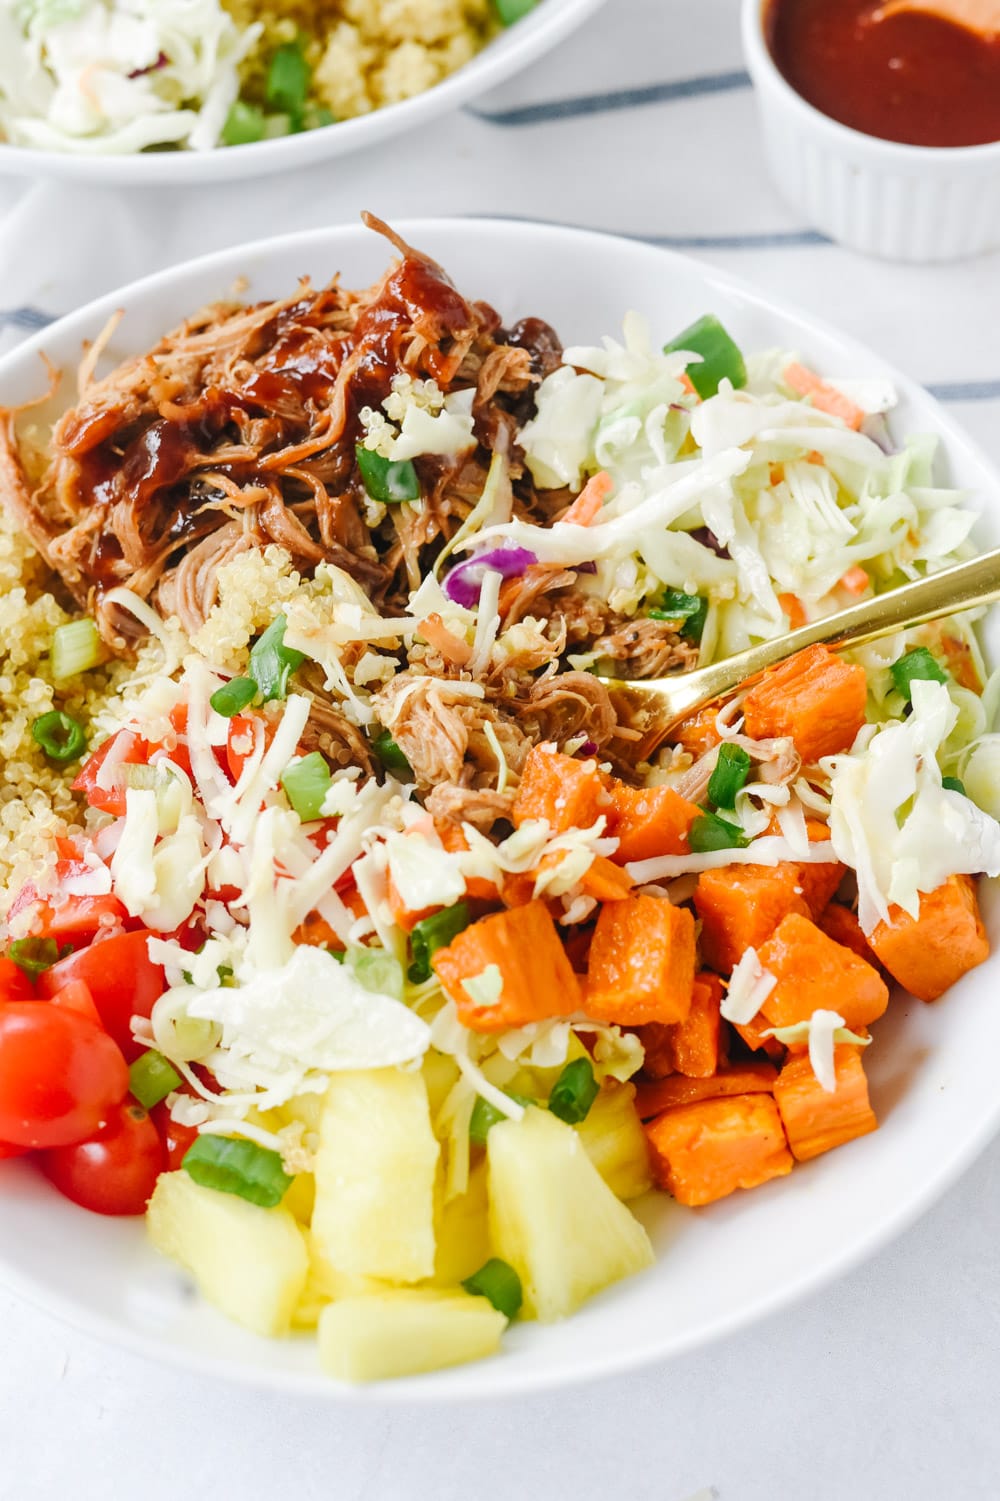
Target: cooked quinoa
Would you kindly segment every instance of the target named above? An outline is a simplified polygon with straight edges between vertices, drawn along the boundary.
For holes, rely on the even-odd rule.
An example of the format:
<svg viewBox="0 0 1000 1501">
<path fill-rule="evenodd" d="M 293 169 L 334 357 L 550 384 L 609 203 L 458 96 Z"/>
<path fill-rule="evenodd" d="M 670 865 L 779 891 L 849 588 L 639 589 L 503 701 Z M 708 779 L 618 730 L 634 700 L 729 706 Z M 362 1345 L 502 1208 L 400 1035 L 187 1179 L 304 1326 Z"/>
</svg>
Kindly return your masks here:
<svg viewBox="0 0 1000 1501">
<path fill-rule="evenodd" d="M 163 659 L 158 641 L 143 646 L 135 660 L 108 663 L 56 686 L 48 658 L 55 629 L 73 618 L 46 587 L 49 581 L 42 563 L 11 517 L 0 510 L 0 917 L 25 880 L 43 881 L 56 856 L 55 839 L 82 826 L 84 806 L 70 788 L 80 764 L 62 767 L 49 760 L 32 737 L 32 723 L 53 708 L 63 710 L 85 726 L 89 747 L 101 741 L 122 702 L 146 685 Z"/>
<path fill-rule="evenodd" d="M 244 95 L 262 98 L 268 61 L 276 47 L 305 38 L 305 55 L 312 69 L 312 101 L 329 109 L 337 119 L 352 118 L 426 91 L 470 60 L 483 46 L 496 26 L 490 0 L 317 0 L 278 0 L 262 7 L 251 0 L 224 0 L 227 9 L 240 25 L 260 24 L 264 27 L 260 41 L 244 66 Z"/>
</svg>

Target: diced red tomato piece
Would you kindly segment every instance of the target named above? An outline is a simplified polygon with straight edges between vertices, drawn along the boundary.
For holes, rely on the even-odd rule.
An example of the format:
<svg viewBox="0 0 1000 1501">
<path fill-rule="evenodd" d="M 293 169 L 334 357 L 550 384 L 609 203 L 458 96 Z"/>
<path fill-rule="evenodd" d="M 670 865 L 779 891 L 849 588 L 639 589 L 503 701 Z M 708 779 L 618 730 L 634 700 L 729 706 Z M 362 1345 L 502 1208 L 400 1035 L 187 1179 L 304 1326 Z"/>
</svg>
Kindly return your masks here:
<svg viewBox="0 0 1000 1501">
<path fill-rule="evenodd" d="M 258 714 L 238 714 L 231 717 L 226 753 L 226 762 L 229 773 L 234 782 L 238 781 L 246 762 L 250 757 L 257 742 L 257 736 L 263 732 L 266 745 L 273 734 L 268 721 Z"/>
<path fill-rule="evenodd" d="M 122 729 L 89 756 L 72 785 L 73 790 L 83 792 L 89 805 L 114 816 L 124 816 L 126 811 L 125 788 L 123 783 L 110 789 L 101 788 L 97 783 L 97 776 L 114 747 L 120 747 L 115 751 L 116 759 L 120 764 L 139 765 L 148 763 L 151 748 L 148 742 L 132 731 Z"/>
<path fill-rule="evenodd" d="M 41 994 L 50 998 L 71 981 L 81 980 L 88 986 L 104 1027 L 130 1062 L 143 1050 L 131 1038 L 131 1017 L 149 1017 L 155 1002 L 167 987 L 163 969 L 148 958 L 147 941 L 151 935 L 144 929 L 101 939 L 56 963 L 39 977 L 38 988 Z"/>
<path fill-rule="evenodd" d="M 187 1152 L 199 1134 L 196 1127 L 183 1125 L 172 1119 L 165 1102 L 162 1102 L 155 1107 L 151 1114 L 164 1149 L 167 1171 L 174 1171 L 180 1168 Z"/>
<path fill-rule="evenodd" d="M 72 980 L 65 985 L 52 996 L 50 1004 L 73 1011 L 103 1028 L 103 1024 L 88 985 L 83 980 Z"/>
</svg>

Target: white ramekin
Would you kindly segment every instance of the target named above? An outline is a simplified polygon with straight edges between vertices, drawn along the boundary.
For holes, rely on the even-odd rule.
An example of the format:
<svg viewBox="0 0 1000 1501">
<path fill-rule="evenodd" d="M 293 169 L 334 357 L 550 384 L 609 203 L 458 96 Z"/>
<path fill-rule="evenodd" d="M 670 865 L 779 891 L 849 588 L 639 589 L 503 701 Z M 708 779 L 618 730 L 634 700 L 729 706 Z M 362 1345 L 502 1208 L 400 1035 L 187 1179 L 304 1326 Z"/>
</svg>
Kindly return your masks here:
<svg viewBox="0 0 1000 1501">
<path fill-rule="evenodd" d="M 837 241 L 859 251 L 892 260 L 924 262 L 951 260 L 977 254 L 1000 245 L 1000 143 L 954 148 L 931 148 L 902 144 L 871 137 L 830 119 L 804 100 L 784 79 L 769 52 L 763 29 L 764 0 L 742 0 L 742 36 L 747 65 L 755 87 L 769 168 L 778 191 L 813 224 Z"/>
</svg>

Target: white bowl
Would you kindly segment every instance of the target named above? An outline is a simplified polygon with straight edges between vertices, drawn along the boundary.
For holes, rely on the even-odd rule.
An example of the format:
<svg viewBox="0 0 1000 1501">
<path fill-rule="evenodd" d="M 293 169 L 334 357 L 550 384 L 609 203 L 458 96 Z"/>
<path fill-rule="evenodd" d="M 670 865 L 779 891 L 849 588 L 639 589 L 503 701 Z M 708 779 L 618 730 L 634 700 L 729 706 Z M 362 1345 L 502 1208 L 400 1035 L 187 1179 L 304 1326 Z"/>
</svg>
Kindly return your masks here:
<svg viewBox="0 0 1000 1501">
<path fill-rule="evenodd" d="M 933 148 L 899 143 L 866 135 L 826 116 L 795 91 L 779 71 L 765 40 L 763 21 L 766 0 L 742 0 L 742 35 L 746 63 L 755 87 L 769 170 L 780 194 L 811 223 L 842 244 L 871 255 L 908 262 L 947 261 L 975 255 L 1000 245 L 1000 143 L 950 148 Z"/>
<path fill-rule="evenodd" d="M 202 152 L 185 150 L 87 156 L 40 150 L 0 143 L 0 173 L 119 185 L 198 184 L 234 180 L 293 169 L 348 154 L 414 128 L 483 94 L 557 46 L 605 0 L 541 0 L 535 9 L 497 36 L 469 62 L 435 86 L 410 99 L 375 110 L 369 114 L 298 134 L 236 147 L 221 147 Z"/>
<path fill-rule="evenodd" d="M 991 1138 L 1000 1123 L 994 1061 L 1000 1050 L 997 961 L 990 961 L 932 1007 L 897 994 L 867 1060 L 880 1131 L 795 1170 L 790 1177 L 700 1211 L 685 1210 L 656 1194 L 638 1206 L 660 1252 L 655 1268 L 599 1295 L 573 1318 L 555 1326 L 515 1325 L 495 1360 L 374 1388 L 344 1389 L 322 1377 L 310 1337 L 267 1343 L 227 1322 L 192 1295 L 181 1275 L 146 1246 L 142 1224 L 91 1217 L 61 1198 L 26 1163 L 0 1163 L 0 1280 L 43 1308 L 155 1358 L 275 1388 L 368 1401 L 488 1397 L 565 1384 L 666 1358 L 738 1329 L 856 1266 L 933 1202 Z M 944 441 L 942 475 L 967 490 L 982 514 L 980 543 L 1000 542 L 997 514 L 1000 481 L 982 454 L 926 392 L 851 340 L 707 267 L 637 242 L 529 223 L 466 220 L 402 223 L 407 238 L 441 260 L 468 295 L 490 300 L 507 320 L 534 313 L 552 322 L 566 341 L 589 342 L 616 330 L 629 307 L 646 313 L 657 339 L 668 338 L 706 310 L 714 310 L 748 350 L 782 344 L 828 375 L 889 375 L 901 391 L 898 430 L 939 433 Z M 115 308 L 125 308 L 113 355 L 141 351 L 193 309 L 230 291 L 236 276 L 246 276 L 248 299 L 282 296 L 303 272 L 320 281 L 339 269 L 348 286 L 363 286 L 384 269 L 387 248 L 371 234 L 353 226 L 302 234 L 214 255 L 139 282 L 64 319 L 0 362 L 0 403 L 23 401 L 46 389 L 41 352 L 68 368 Z M 1000 935 L 1000 902 L 993 890 L 984 893 L 985 918 L 995 943 Z M 1000 640 L 1000 615 L 989 631 L 995 653 Z"/>
</svg>

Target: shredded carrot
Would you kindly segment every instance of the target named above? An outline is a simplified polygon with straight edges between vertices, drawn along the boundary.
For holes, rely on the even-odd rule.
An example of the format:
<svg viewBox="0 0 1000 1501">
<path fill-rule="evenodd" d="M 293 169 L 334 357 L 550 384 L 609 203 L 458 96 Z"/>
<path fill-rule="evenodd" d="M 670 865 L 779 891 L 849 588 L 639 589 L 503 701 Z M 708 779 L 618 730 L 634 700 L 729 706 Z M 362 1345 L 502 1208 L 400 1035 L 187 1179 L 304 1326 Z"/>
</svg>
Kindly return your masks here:
<svg viewBox="0 0 1000 1501">
<path fill-rule="evenodd" d="M 807 616 L 802 603 L 796 595 L 787 592 L 777 595 L 778 602 L 788 619 L 791 630 L 795 630 L 807 624 Z"/>
<path fill-rule="evenodd" d="M 771 486 L 776 486 L 784 481 L 784 464 L 780 462 L 771 462 L 769 466 L 769 478 Z"/>
<path fill-rule="evenodd" d="M 868 590 L 870 583 L 869 574 L 861 567 L 855 564 L 839 579 L 839 586 L 856 596 L 861 596 Z"/>
<path fill-rule="evenodd" d="M 860 429 L 865 415 L 861 408 L 835 388 L 798 362 L 790 362 L 783 374 L 784 382 L 799 395 L 811 397 L 813 406 L 817 409 L 840 418 L 847 426 L 856 430 Z"/>
<path fill-rule="evenodd" d="M 610 475 L 604 471 L 598 471 L 586 484 L 560 520 L 582 526 L 589 526 L 597 517 L 614 486 Z"/>
<path fill-rule="evenodd" d="M 419 630 L 429 644 L 437 648 L 446 661 L 460 667 L 465 666 L 472 656 L 472 648 L 445 625 L 440 615 L 435 612 L 419 623 Z"/>
<path fill-rule="evenodd" d="M 678 378 L 681 385 L 688 394 L 694 396 L 697 400 L 701 400 L 694 385 L 686 371 L 685 370 Z"/>
</svg>

